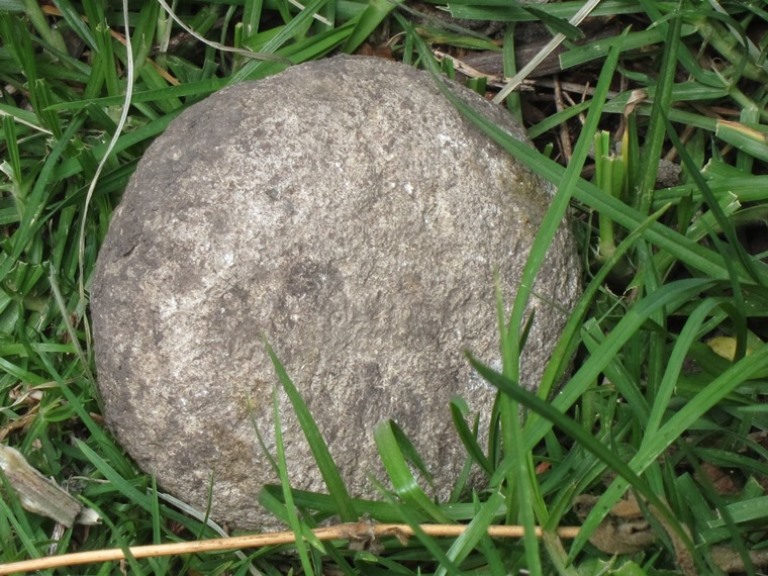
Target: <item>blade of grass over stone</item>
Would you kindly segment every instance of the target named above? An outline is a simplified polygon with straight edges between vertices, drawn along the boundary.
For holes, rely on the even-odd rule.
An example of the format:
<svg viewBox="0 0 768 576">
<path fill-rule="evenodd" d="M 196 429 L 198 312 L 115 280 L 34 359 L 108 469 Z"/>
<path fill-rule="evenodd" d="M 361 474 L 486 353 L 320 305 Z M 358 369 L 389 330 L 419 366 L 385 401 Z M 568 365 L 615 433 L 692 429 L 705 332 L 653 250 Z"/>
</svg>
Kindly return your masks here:
<svg viewBox="0 0 768 576">
<path fill-rule="evenodd" d="M 349 522 L 357 520 L 357 516 L 351 502 L 350 496 L 325 442 L 306 404 L 270 345 L 265 341 L 264 345 L 272 363 L 279 381 L 289 399 L 312 452 L 328 491 L 336 503 L 338 513 L 342 521 Z"/>
<path fill-rule="evenodd" d="M 502 398 L 499 404 L 499 412 L 501 424 L 501 434 L 505 450 L 512 454 L 512 458 L 516 465 L 510 468 L 506 479 L 508 488 L 507 499 L 507 522 L 512 524 L 518 517 L 525 530 L 524 539 L 527 563 L 535 572 L 540 570 L 540 560 L 538 550 L 538 542 L 534 533 L 535 520 L 532 502 L 541 498 L 532 494 L 535 489 L 531 484 L 532 461 L 530 457 L 523 449 L 518 409 L 514 402 Z M 503 305 L 497 288 L 497 306 L 499 310 L 501 349 L 505 373 L 509 373 L 513 379 L 519 379 L 519 371 L 518 367 L 520 350 L 518 340 L 518 334 L 512 334 L 504 328 L 503 313 Z M 414 35 L 414 40 L 423 61 L 434 78 L 439 88 L 452 103 L 456 104 L 459 100 L 446 86 L 440 77 L 437 65 L 428 49 L 418 36 Z M 513 343 L 508 342 L 510 337 L 515 339 Z M 512 505 L 516 497 L 517 506 Z"/>
<path fill-rule="evenodd" d="M 596 131 L 602 104 L 618 60 L 618 50 L 614 50 L 602 70 L 595 92 L 595 96 L 586 123 L 570 164 L 566 170 L 534 241 L 522 275 L 508 324 L 501 329 L 506 331 L 506 335 L 502 334 L 502 347 L 513 346 L 512 351 L 502 356 L 506 357 L 519 358 L 519 331 L 522 325 L 523 316 L 537 272 L 543 263 L 547 250 L 567 210 L 572 193 L 592 142 L 592 134 Z M 502 420 L 502 430 L 506 429 L 512 431 L 514 438 L 507 438 L 505 442 L 515 441 L 521 453 L 516 456 L 512 453 L 511 458 L 519 459 L 524 450 L 522 430 L 517 420 L 519 412 L 513 402 L 509 408 L 502 411 L 502 417 L 506 415 L 506 419 Z M 526 490 L 521 489 L 532 477 L 530 467 L 516 466 L 519 497 L 532 500 Z M 518 381 L 518 366 L 504 366 L 504 374 L 513 381 Z M 523 520 L 526 530 L 532 530 L 532 518 L 528 518 L 528 524 Z M 527 551 L 538 545 L 525 539 Z M 525 503 L 521 501 L 521 510 L 525 510 Z"/>
<path fill-rule="evenodd" d="M 289 517 L 287 512 L 285 498 L 282 485 L 270 485 L 274 490 L 267 491 L 265 486 L 260 491 L 258 497 L 258 501 L 260 505 L 277 519 L 288 526 L 289 522 Z"/>
<path fill-rule="evenodd" d="M 508 324 L 508 342 L 513 343 L 515 339 L 514 333 L 520 330 L 525 311 L 537 274 L 543 263 L 548 249 L 566 213 L 583 167 L 593 143 L 593 136 L 597 129 L 602 112 L 602 106 L 617 65 L 620 48 L 612 50 L 601 71 L 587 118 L 569 164 L 558 184 L 556 193 L 546 213 L 532 245 L 529 256 L 522 274 L 519 287 Z"/>
<path fill-rule="evenodd" d="M 457 397 L 450 402 L 450 407 L 453 423 L 459 437 L 468 453 L 474 462 L 478 464 L 485 473 L 490 476 L 493 472 L 493 468 L 491 463 L 485 455 L 477 441 L 476 426 L 474 431 L 470 429 L 464 418 L 469 414 L 469 408 L 463 398 Z"/>
<path fill-rule="evenodd" d="M 314 575 L 313 565 L 310 561 L 305 539 L 306 533 L 303 526 L 298 517 L 296 508 L 293 501 L 292 490 L 288 473 L 282 434 L 282 427 L 277 390 L 276 387 L 273 392 L 273 415 L 275 430 L 276 458 L 279 476 L 285 502 L 285 507 L 287 514 L 289 527 L 297 536 L 295 543 L 296 547 L 304 573 L 310 576 Z"/>
<path fill-rule="evenodd" d="M 534 493 L 538 486 L 532 479 L 533 464 L 530 452 L 524 449 L 519 407 L 516 401 L 500 396 L 495 403 L 494 410 L 498 408 L 502 453 L 516 465 L 507 468 L 506 481 L 506 496 L 505 501 L 507 512 L 505 520 L 506 524 L 521 523 L 524 528 L 524 544 L 526 563 L 536 573 L 541 572 L 541 564 L 537 538 L 534 533 L 536 521 L 533 505 L 534 498 L 540 499 L 540 495 Z M 511 337 L 505 322 L 505 309 L 498 278 L 496 278 L 496 290 L 497 310 L 503 371 L 511 373 L 510 377 L 519 380 L 519 356 L 522 346 L 517 340 L 512 346 L 507 340 Z M 491 486 L 497 487 L 500 482 L 494 482 Z"/>
<path fill-rule="evenodd" d="M 434 521 L 444 523 L 450 522 L 449 518 L 442 511 L 424 492 L 418 484 L 407 464 L 391 421 L 385 421 L 378 424 L 374 431 L 374 439 L 380 456 L 395 491 L 404 501 L 427 514 Z"/>
<path fill-rule="evenodd" d="M 562 182 L 563 168 L 537 153 L 507 134 L 501 129 L 489 122 L 470 107 L 457 99 L 448 90 L 443 91 L 458 109 L 494 140 L 533 170 L 552 182 Z M 693 242 L 688 241 L 665 226 L 658 225 L 650 227 L 647 234 L 648 239 L 694 267 L 711 276 L 720 277 L 728 276 L 727 266 L 723 264 L 724 259 L 718 258 L 710 251 L 708 256 L 703 255 L 705 250 Z M 594 186 L 573 176 L 576 180 L 573 195 L 582 202 L 605 214 L 614 221 L 621 224 L 629 230 L 636 228 L 641 221 L 634 218 L 638 214 L 619 201 L 604 195 Z M 761 276 L 768 279 L 768 272 L 762 272 Z M 428 56 L 422 52 L 424 59 L 428 62 Z M 677 235 L 676 241 L 671 239 Z"/>
<path fill-rule="evenodd" d="M 352 503 L 358 518 L 362 517 L 367 513 L 378 521 L 385 523 L 395 523 L 401 521 L 397 506 L 386 502 L 353 498 Z M 293 494 L 295 504 L 302 509 L 314 510 L 328 516 L 336 514 L 336 507 L 333 497 L 327 494 L 316 493 L 294 489 Z M 265 485 L 262 490 L 278 502 L 285 504 L 281 486 Z M 450 514 L 451 520 L 456 521 L 465 519 L 470 516 L 472 512 L 467 512 L 464 507 L 458 507 L 462 514 L 455 512 L 451 514 L 451 510 L 446 510 L 446 514 Z M 429 517 L 421 514 L 418 521 L 423 522 Z"/>
<path fill-rule="evenodd" d="M 507 398 L 500 398 L 499 409 L 503 447 L 517 465 L 508 468 L 507 483 L 507 523 L 519 522 L 526 529 L 523 537 L 527 564 L 534 573 L 542 571 L 538 543 L 535 533 L 535 520 L 534 503 L 543 501 L 536 492 L 537 484 L 531 480 L 534 476 L 531 454 L 524 449 L 518 405 Z M 499 311 L 500 331 L 500 346 L 504 372 L 515 381 L 519 381 L 519 367 L 522 309 L 518 318 L 517 329 L 513 330 L 504 325 L 503 314 L 503 305 L 497 285 L 497 307 Z M 440 77 L 437 65 L 428 49 L 418 36 L 414 35 L 414 40 L 423 61 L 435 80 L 439 88 L 455 106 L 460 100 L 447 87 Z M 518 297 L 523 290 L 526 278 L 525 271 L 518 287 Z M 536 249 L 535 241 L 527 262 L 526 270 L 534 258 L 533 254 Z M 554 212 L 550 205 L 545 221 Z M 561 214 L 554 225 L 556 230 L 562 218 Z M 536 262 L 540 266 L 543 261 L 543 257 Z"/>
<path fill-rule="evenodd" d="M 416 469 L 423 478 L 429 483 L 432 488 L 434 487 L 432 476 L 423 460 L 419 454 L 415 447 L 405 433 L 395 421 L 390 421 L 390 426 L 395 440 L 401 453 L 407 462 Z"/>
</svg>

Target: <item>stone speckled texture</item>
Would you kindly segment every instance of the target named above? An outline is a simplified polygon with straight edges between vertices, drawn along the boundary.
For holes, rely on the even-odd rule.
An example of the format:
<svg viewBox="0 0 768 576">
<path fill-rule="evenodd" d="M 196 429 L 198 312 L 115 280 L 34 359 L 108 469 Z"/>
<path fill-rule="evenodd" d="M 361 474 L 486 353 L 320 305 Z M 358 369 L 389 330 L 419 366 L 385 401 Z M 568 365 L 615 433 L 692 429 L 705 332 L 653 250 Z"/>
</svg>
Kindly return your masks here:
<svg viewBox="0 0 768 576">
<path fill-rule="evenodd" d="M 489 363 L 498 357 L 493 271 L 498 270 L 505 299 L 511 301 L 534 234 L 549 201 L 549 188 L 465 121 L 438 90 L 429 74 L 375 58 L 340 57 L 294 67 L 276 76 L 223 90 L 185 111 L 148 150 L 126 190 L 100 254 L 91 292 L 99 386 L 109 427 L 141 467 L 156 476 L 162 488 L 204 510 L 213 473 L 212 517 L 245 528 L 273 528 L 277 522 L 255 503 L 261 485 L 277 481 L 257 441 L 254 425 L 274 452 L 273 391 L 278 382 L 261 340 L 266 336 L 308 404 L 353 495 L 373 496 L 368 475 L 384 478 L 371 434 L 378 422 L 391 417 L 405 430 L 433 472 L 439 498 L 447 496 L 466 457 L 451 425 L 449 400 L 460 393 L 486 423 L 495 392 L 470 371 L 462 351 L 467 348 Z M 523 383 L 534 388 L 565 319 L 558 306 L 569 310 L 578 294 L 580 272 L 571 235 L 563 226 L 550 252 L 536 289 L 536 320 L 524 355 Z M 279 394 L 290 475 L 297 489 L 322 491 L 324 486 L 286 396 Z M 521 139 L 521 132 L 506 113 L 465 89 L 456 90 Z"/>
</svg>

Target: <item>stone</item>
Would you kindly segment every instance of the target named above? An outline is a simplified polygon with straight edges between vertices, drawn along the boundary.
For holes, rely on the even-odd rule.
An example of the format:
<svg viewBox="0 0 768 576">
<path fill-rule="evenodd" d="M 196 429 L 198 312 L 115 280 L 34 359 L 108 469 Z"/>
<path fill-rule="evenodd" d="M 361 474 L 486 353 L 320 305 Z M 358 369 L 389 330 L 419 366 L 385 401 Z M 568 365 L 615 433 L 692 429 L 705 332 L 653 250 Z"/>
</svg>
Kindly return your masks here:
<svg viewBox="0 0 768 576">
<path fill-rule="evenodd" d="M 293 67 L 267 79 L 228 87 L 189 108 L 150 146 L 131 179 L 100 252 L 90 294 L 96 358 L 105 419 L 118 440 L 144 471 L 154 474 L 161 488 L 204 511 L 212 481 L 211 517 L 241 528 L 273 528 L 277 523 L 256 501 L 262 485 L 278 481 L 257 439 L 256 429 L 274 455 L 273 395 L 277 389 L 289 472 L 295 489 L 325 491 L 324 483 L 262 343 L 266 337 L 307 403 L 353 496 L 377 497 L 370 476 L 386 481 L 371 434 L 378 423 L 391 418 L 407 433 L 434 476 L 436 498 L 448 497 L 467 456 L 452 426 L 448 402 L 456 395 L 463 396 L 485 431 L 496 392 L 469 369 L 464 349 L 497 366 L 499 357 L 494 276 L 497 272 L 505 302 L 511 302 L 532 241 L 552 195 L 550 187 L 491 142 L 450 104 L 427 73 L 377 58 L 338 57 Z M 564 223 L 550 250 L 531 305 L 537 311 L 521 365 L 523 385 L 534 389 L 569 311 L 579 294 L 580 270 L 572 235 Z M 456 93 L 522 140 L 523 132 L 503 109 L 456 85 Z"/>
</svg>

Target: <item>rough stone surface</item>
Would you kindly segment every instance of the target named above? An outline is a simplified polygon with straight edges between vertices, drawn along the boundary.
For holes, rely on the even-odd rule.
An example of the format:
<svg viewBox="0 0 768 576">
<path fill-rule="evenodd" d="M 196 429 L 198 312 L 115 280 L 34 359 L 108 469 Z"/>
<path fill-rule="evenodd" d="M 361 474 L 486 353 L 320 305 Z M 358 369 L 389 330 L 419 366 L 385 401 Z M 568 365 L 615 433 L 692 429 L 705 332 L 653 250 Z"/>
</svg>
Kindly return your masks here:
<svg viewBox="0 0 768 576">
<path fill-rule="evenodd" d="M 274 453 L 273 390 L 278 382 L 261 340 L 266 336 L 307 402 L 353 495 L 375 496 L 368 475 L 383 478 L 371 432 L 382 419 L 393 418 L 410 437 L 434 474 L 438 496 L 447 496 L 466 457 L 450 423 L 449 400 L 458 393 L 487 420 L 495 393 L 469 370 L 462 351 L 467 348 L 488 362 L 498 357 L 493 271 L 498 270 L 505 299 L 511 300 L 532 239 L 549 200 L 550 189 L 472 127 L 439 92 L 430 76 L 400 64 L 369 58 L 341 57 L 294 67 L 274 77 L 225 89 L 185 111 L 147 151 L 126 191 L 100 255 L 92 289 L 92 310 L 99 384 L 108 423 L 127 451 L 168 491 L 204 510 L 213 473 L 212 516 L 241 527 L 271 527 L 276 524 L 255 501 L 261 486 L 277 480 L 255 437 L 254 424 Z M 537 291 L 535 323 L 528 342 L 523 368 L 525 385 L 534 387 L 579 288 L 579 269 L 571 236 L 563 227 L 551 249 Z M 279 394 L 289 469 L 296 489 L 323 491 L 324 486 L 286 396 Z M 522 133 L 505 112 L 462 88 L 459 93 L 517 136 Z"/>
</svg>

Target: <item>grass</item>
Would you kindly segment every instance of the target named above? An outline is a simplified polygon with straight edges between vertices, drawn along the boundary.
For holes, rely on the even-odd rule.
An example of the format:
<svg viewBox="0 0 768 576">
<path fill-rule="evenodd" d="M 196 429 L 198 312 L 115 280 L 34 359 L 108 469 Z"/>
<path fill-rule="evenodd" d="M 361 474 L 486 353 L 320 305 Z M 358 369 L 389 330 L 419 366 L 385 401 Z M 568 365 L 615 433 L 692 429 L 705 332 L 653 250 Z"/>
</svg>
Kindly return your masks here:
<svg viewBox="0 0 768 576">
<path fill-rule="evenodd" d="M 42 572 L 53 574 L 280 574 L 284 573 L 409 574 L 604 574 L 722 573 L 724 554 L 742 572 L 755 574 L 765 562 L 768 521 L 768 416 L 765 407 L 768 360 L 766 218 L 768 211 L 768 34 L 768 12 L 760 2 L 604 0 L 590 11 L 606 35 L 583 45 L 578 26 L 569 23 L 588 2 L 563 2 L 525 7 L 495 0 L 449 1 L 447 17 L 436 18 L 428 6 L 378 0 L 311 0 L 302 11 L 285 0 L 182 2 L 176 13 L 193 36 L 153 1 L 128 6 L 129 36 L 125 34 L 121 3 L 59 0 L 53 4 L 11 0 L 0 2 L 1 148 L 0 249 L 0 440 L 22 452 L 33 466 L 66 487 L 104 519 L 101 525 L 69 528 L 54 536 L 55 522 L 24 509 L 4 478 L 0 506 L 0 564 L 44 556 L 55 539 L 57 554 L 217 537 L 215 527 L 172 503 L 130 461 L 104 429 L 94 384 L 87 306 L 88 287 L 96 256 L 127 180 L 150 142 L 185 108 L 227 84 L 269 76 L 290 65 L 344 51 L 374 50 L 442 75 L 456 76 L 473 50 L 495 53 L 509 78 L 525 63 L 512 60 L 527 27 L 541 21 L 563 37 L 560 81 L 582 87 L 582 93 L 557 89 L 552 77 L 538 78 L 504 100 L 511 113 L 523 119 L 538 150 L 523 146 L 460 102 L 453 103 L 494 140 L 558 188 L 532 250 L 522 286 L 529 286 L 564 212 L 574 213 L 585 265 L 585 288 L 535 396 L 516 386 L 527 290 L 522 288 L 500 328 L 504 364 L 497 373 L 481 357 L 467 359 L 500 392 L 496 431 L 488 445 L 477 444 L 460 398 L 450 408 L 468 453 L 488 477 L 489 489 L 447 502 L 433 503 L 412 478 L 412 448 L 393 423 L 383 423 L 374 434 L 392 485 L 377 503 L 349 498 L 308 410 L 276 357 L 277 377 L 303 421 L 331 495 L 308 494 L 283 486 L 265 488 L 261 502 L 304 537 L 300 544 L 105 562 Z M 631 555 L 611 556 L 597 538 L 611 509 L 631 491 L 657 543 Z M 411 525 L 412 539 L 382 538 L 381 548 L 317 539 L 309 530 L 330 516 Z M 579 523 L 570 504 L 581 493 L 600 497 L 573 542 L 557 536 L 556 527 Z M 505 23 L 508 32 L 496 43 L 467 27 L 479 19 Z M 521 541 L 489 538 L 489 525 L 518 523 L 527 528 Z M 421 523 L 468 523 L 461 537 L 436 538 Z M 680 177 L 663 183 L 658 171 L 675 165 Z M 436 48 L 454 57 L 437 62 L 431 55 Z M 473 77 L 471 84 L 482 92 L 487 79 Z M 286 464 L 279 453 L 275 462 L 284 478 Z M 533 525 L 544 527 L 543 538 L 534 537 Z"/>
</svg>

